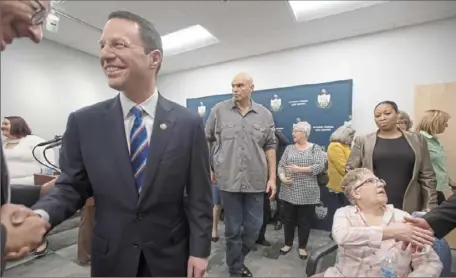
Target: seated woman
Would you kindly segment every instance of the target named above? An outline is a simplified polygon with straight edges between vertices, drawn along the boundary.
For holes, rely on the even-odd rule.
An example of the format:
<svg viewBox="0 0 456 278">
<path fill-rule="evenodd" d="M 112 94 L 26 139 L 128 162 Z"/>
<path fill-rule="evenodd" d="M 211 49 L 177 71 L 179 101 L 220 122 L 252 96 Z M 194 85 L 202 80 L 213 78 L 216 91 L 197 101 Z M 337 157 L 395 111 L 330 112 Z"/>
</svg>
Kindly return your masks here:
<svg viewBox="0 0 456 278">
<path fill-rule="evenodd" d="M 433 240 L 433 232 L 404 223 L 403 218 L 410 214 L 387 204 L 384 181 L 379 179 L 369 170 L 365 168 L 359 168 L 348 172 L 342 181 L 341 185 L 349 201 L 354 204 L 338 209 L 335 214 L 332 232 L 333 238 L 338 245 L 338 258 L 335 266 L 326 270 L 323 277 L 383 277 L 386 270 L 392 271 L 388 277 L 439 277 L 442 270 L 442 264 L 437 255 L 430 246 Z M 422 248 L 421 252 L 412 252 L 411 247 L 403 248 L 405 239 Z"/>
</svg>

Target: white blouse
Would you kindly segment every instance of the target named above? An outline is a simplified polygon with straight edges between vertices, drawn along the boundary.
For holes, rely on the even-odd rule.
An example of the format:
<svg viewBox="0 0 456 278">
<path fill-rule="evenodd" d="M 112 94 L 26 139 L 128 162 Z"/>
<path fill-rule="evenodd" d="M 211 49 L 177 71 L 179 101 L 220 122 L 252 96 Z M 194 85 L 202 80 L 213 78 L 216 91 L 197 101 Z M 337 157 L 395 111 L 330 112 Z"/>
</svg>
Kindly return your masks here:
<svg viewBox="0 0 456 278">
<path fill-rule="evenodd" d="M 33 148 L 38 144 L 46 140 L 34 135 L 29 135 L 25 137 L 17 140 L 4 139 L 3 143 L 3 147 L 5 159 L 9 170 L 10 184 L 31 185 L 35 185 L 34 180 L 34 174 L 39 174 L 45 171 L 47 167 L 40 164 L 34 159 L 32 152 Z M 47 164 L 43 154 L 44 147 L 39 147 L 35 149 L 35 156 L 43 163 Z M 48 149 L 46 152 L 46 157 L 51 163 L 55 165 L 55 155 L 54 150 Z M 17 145 L 12 148 L 4 148 L 9 143 L 15 143 L 18 142 Z"/>
</svg>

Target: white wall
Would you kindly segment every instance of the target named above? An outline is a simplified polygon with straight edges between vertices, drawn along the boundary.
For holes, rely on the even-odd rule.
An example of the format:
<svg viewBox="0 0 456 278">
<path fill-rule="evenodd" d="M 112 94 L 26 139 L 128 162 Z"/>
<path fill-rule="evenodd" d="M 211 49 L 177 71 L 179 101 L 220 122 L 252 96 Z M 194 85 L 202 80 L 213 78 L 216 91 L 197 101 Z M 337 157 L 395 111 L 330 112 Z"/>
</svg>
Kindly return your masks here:
<svg viewBox="0 0 456 278">
<path fill-rule="evenodd" d="M 353 117 L 354 125 L 360 134 L 374 131 L 375 127 L 373 120 L 373 109 L 376 103 L 383 100 L 392 100 L 397 102 L 401 109 L 413 114 L 413 98 L 415 85 L 442 82 L 456 82 L 456 17 L 448 20 L 439 21 L 417 26 L 307 47 L 255 57 L 159 77 L 159 90 L 167 97 L 183 105 L 187 104 L 185 99 L 218 94 L 229 93 L 231 80 L 238 71 L 250 72 L 254 79 L 256 89 L 264 89 L 333 81 L 353 78 Z"/>
<path fill-rule="evenodd" d="M 24 39 L 16 41 L 1 54 L 1 117 L 10 116 L 21 116 L 27 121 L 34 134 L 49 140 L 55 135 L 64 133 L 67 118 L 70 113 L 80 108 L 114 96 L 116 93 L 108 87 L 107 82 L 97 58 L 76 50 L 45 40 L 39 45 L 35 45 L 30 41 Z"/>
</svg>

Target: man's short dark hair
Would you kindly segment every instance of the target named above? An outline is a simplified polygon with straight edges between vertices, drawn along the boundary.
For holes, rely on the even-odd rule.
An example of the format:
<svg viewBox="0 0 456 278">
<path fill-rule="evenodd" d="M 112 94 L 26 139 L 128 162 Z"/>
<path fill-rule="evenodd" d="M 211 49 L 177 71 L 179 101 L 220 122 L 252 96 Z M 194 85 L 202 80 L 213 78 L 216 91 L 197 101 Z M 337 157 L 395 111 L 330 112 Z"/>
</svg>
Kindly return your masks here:
<svg viewBox="0 0 456 278">
<path fill-rule="evenodd" d="M 16 116 L 8 116 L 10 117 L 5 117 L 10 123 L 10 129 L 9 134 L 17 138 L 22 138 L 32 134 L 31 130 L 24 119 L 22 117 Z"/>
<path fill-rule="evenodd" d="M 151 22 L 144 18 L 136 14 L 132 13 L 128 11 L 114 11 L 108 15 L 108 20 L 116 18 L 128 20 L 137 23 L 139 27 L 140 36 L 143 44 L 144 44 L 144 48 L 145 54 L 149 54 L 152 50 L 159 50 L 163 54 L 163 49 L 161 37 L 159 33 Z M 157 69 L 157 73 L 160 69 L 160 65 Z"/>
</svg>

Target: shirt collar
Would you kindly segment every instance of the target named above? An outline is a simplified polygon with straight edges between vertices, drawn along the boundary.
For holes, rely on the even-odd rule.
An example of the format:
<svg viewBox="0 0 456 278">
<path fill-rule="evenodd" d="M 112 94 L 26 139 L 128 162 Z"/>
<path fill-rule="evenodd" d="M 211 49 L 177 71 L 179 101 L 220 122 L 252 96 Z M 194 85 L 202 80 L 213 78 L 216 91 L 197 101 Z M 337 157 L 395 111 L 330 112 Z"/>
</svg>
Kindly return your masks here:
<svg viewBox="0 0 456 278">
<path fill-rule="evenodd" d="M 158 89 L 156 88 L 154 93 L 145 101 L 142 104 L 138 105 L 130 99 L 122 92 L 120 94 L 120 100 L 122 108 L 124 120 L 125 119 L 129 116 L 130 111 L 132 107 L 137 106 L 141 107 L 147 114 L 153 118 L 155 117 L 156 108 L 158 103 Z"/>
<path fill-rule="evenodd" d="M 382 226 L 386 226 L 393 220 L 394 214 L 394 206 L 391 204 L 387 204 L 385 207 L 384 215 L 383 217 Z M 355 205 L 354 204 L 351 208 L 351 212 L 357 214 L 361 216 L 359 217 L 363 217 L 361 213 L 361 211 L 359 207 Z"/>
<path fill-rule="evenodd" d="M 249 112 L 250 111 L 252 111 L 256 113 L 258 112 L 259 104 L 258 104 L 251 99 L 250 106 Z M 233 97 L 232 104 L 232 109 L 238 108 L 236 102 Z"/>
<path fill-rule="evenodd" d="M 430 139 L 435 138 L 433 136 L 426 132 L 421 130 L 420 133 L 425 137 L 428 139 Z"/>
</svg>

